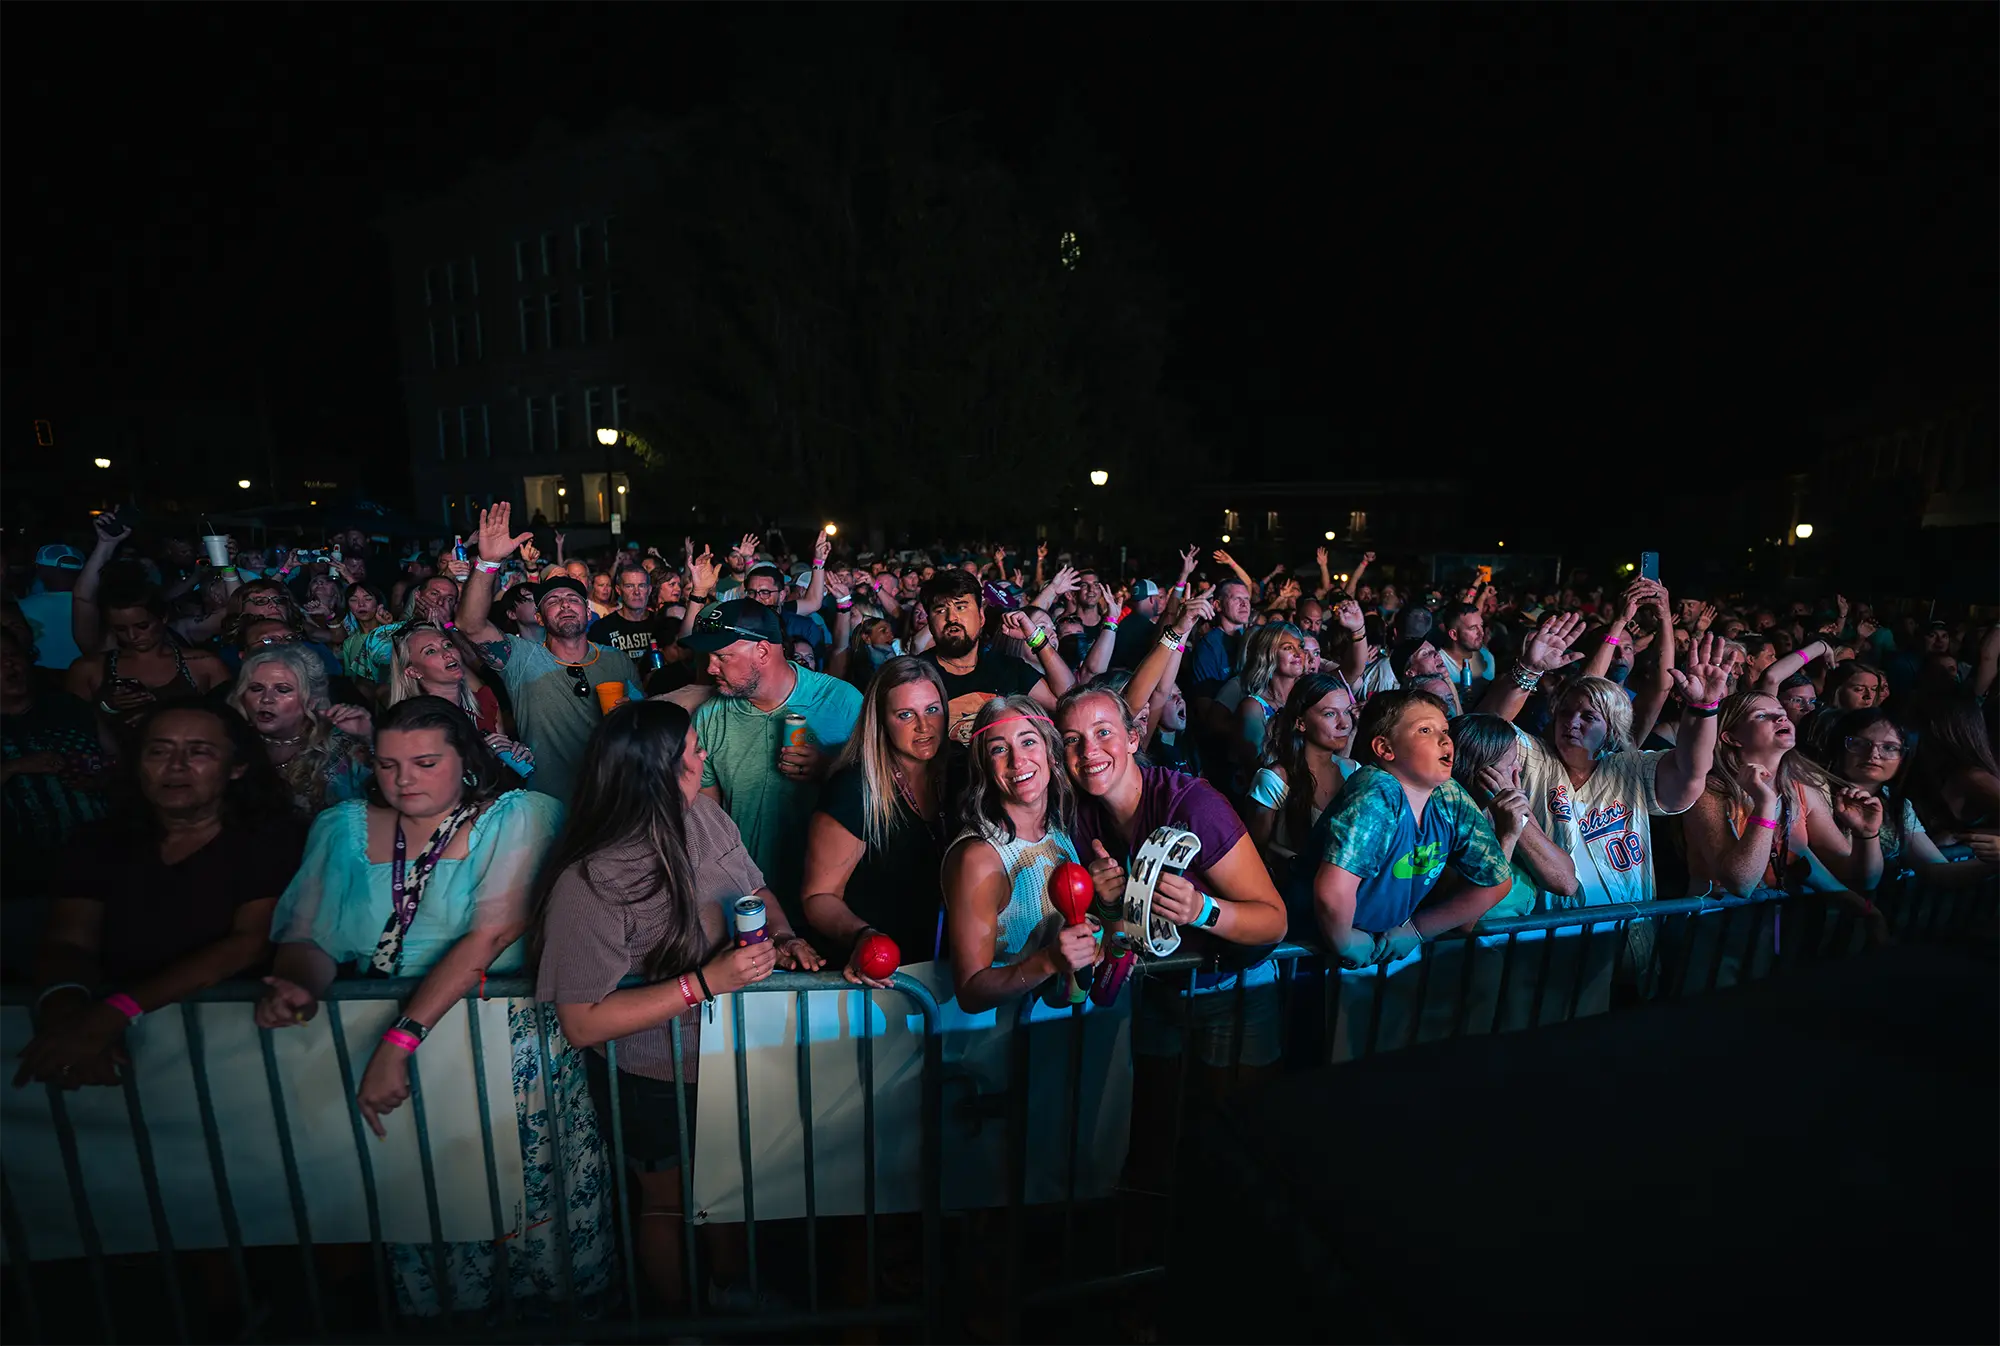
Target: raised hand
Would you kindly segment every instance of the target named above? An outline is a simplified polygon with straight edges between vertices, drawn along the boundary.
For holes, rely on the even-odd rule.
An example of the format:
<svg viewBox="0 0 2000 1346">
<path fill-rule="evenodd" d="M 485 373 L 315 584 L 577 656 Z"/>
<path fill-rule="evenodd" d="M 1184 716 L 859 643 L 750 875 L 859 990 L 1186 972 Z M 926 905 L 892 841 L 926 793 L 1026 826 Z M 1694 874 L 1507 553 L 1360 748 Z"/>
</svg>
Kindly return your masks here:
<svg viewBox="0 0 2000 1346">
<path fill-rule="evenodd" d="M 1048 545 L 1045 540 L 1038 542 L 1035 555 L 1038 561 L 1045 561 L 1048 554 Z"/>
<path fill-rule="evenodd" d="M 1524 646 L 1519 662 L 1529 672 L 1546 673 L 1579 661 L 1584 657 L 1580 652 L 1571 652 L 1570 647 L 1582 636 L 1586 620 L 1578 613 L 1558 615 L 1540 625 Z"/>
<path fill-rule="evenodd" d="M 1002 634 L 1024 642 L 1032 636 L 1036 625 L 1026 612 L 1019 610 L 1012 610 L 1004 614 L 1001 625 Z"/>
<path fill-rule="evenodd" d="M 1079 574 L 1072 566 L 1061 566 L 1045 587 L 1044 592 L 1048 596 L 1059 597 L 1075 591 L 1080 587 Z"/>
<path fill-rule="evenodd" d="M 1694 629 L 1697 634 L 1705 633 L 1718 615 L 1718 608 L 1712 604 L 1702 604 Z"/>
<path fill-rule="evenodd" d="M 1171 626 L 1181 637 L 1187 637 L 1198 622 L 1213 620 L 1215 613 L 1213 600 L 1205 594 L 1185 600 Z"/>
<path fill-rule="evenodd" d="M 700 554 L 691 559 L 690 566 L 692 595 L 701 595 L 705 598 L 713 597 L 718 581 L 719 569 L 714 560 L 710 549 L 705 546 Z"/>
<path fill-rule="evenodd" d="M 1670 668 L 1669 673 L 1677 690 L 1688 705 L 1705 706 L 1716 704 L 1728 693 L 1728 676 L 1725 664 L 1725 642 L 1712 635 L 1702 635 L 1695 640 L 1686 671 Z"/>
<path fill-rule="evenodd" d="M 489 561 L 500 561 L 513 554 L 525 544 L 532 544 L 532 532 L 513 535 L 511 531 L 511 503 L 503 501 L 480 511 L 478 528 L 476 533 L 481 559 Z M 556 534 L 559 547 L 562 534 Z"/>
<path fill-rule="evenodd" d="M 832 539 L 823 528 L 818 534 L 815 540 L 813 549 L 815 564 L 823 568 L 831 553 L 832 547 Z"/>
<path fill-rule="evenodd" d="M 1360 564 L 1364 567 L 1373 563 L 1376 558 L 1376 553 L 1372 551 L 1365 551 L 1361 558 Z"/>
<path fill-rule="evenodd" d="M 1334 612 L 1335 621 L 1342 628 L 1358 638 L 1364 635 L 1366 627 L 1365 615 L 1359 603 L 1352 599 L 1346 599 L 1335 605 Z"/>
<path fill-rule="evenodd" d="M 732 554 L 743 558 L 747 562 L 755 558 L 762 539 L 756 534 L 745 533 Z"/>
<path fill-rule="evenodd" d="M 1199 551 L 1198 544 L 1190 544 L 1181 554 L 1182 566 L 1180 577 L 1180 583 L 1185 584 L 1198 565 Z"/>
<path fill-rule="evenodd" d="M 1884 817 L 1884 800 L 1878 795 L 1853 787 L 1844 787 L 1832 798 L 1833 813 L 1840 824 L 1859 840 L 1880 835 Z"/>
<path fill-rule="evenodd" d="M 113 548 L 130 536 L 131 529 L 119 520 L 116 509 L 105 511 L 94 518 L 93 523 L 98 545 Z"/>
<path fill-rule="evenodd" d="M 1321 569 L 1325 569 L 1328 564 L 1329 556 L 1328 549 L 1324 546 L 1318 546 L 1315 552 L 1315 562 Z"/>
<path fill-rule="evenodd" d="M 1212 558 L 1216 563 L 1234 568 L 1236 563 L 1230 553 L 1220 548 L 1212 552 Z"/>
</svg>

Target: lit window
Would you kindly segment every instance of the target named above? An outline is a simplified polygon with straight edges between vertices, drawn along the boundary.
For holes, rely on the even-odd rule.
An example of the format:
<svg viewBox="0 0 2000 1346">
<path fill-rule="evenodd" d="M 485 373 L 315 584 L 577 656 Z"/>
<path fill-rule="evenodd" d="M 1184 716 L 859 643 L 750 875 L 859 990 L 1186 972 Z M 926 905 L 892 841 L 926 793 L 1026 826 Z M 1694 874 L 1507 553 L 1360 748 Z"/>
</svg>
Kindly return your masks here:
<svg viewBox="0 0 2000 1346">
<path fill-rule="evenodd" d="M 1353 535 L 1358 535 L 1366 532 L 1368 525 L 1368 515 L 1366 511 L 1357 510 L 1349 512 L 1348 521 L 1348 534 Z"/>
<path fill-rule="evenodd" d="M 1061 259 L 1064 266 L 1072 269 L 1077 265 L 1080 258 L 1080 244 L 1074 231 L 1065 231 L 1061 237 Z"/>
</svg>

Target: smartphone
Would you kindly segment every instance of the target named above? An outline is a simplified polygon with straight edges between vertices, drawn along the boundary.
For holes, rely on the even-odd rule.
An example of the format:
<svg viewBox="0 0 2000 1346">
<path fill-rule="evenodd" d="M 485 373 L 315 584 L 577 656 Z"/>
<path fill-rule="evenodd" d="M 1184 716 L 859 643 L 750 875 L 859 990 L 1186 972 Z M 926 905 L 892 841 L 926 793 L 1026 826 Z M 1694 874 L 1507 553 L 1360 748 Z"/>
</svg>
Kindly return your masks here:
<svg viewBox="0 0 2000 1346">
<path fill-rule="evenodd" d="M 1639 568 L 1640 577 L 1649 580 L 1657 582 L 1659 578 L 1659 553 L 1651 551 L 1646 551 L 1641 553 Z"/>
</svg>

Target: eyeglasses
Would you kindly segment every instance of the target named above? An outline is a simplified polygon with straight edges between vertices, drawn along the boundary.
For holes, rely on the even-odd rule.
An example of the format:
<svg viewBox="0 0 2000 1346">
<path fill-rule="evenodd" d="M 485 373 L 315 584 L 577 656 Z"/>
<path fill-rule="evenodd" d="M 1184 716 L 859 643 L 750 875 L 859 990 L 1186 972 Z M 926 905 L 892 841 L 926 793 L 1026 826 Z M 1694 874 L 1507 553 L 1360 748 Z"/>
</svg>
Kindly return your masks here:
<svg viewBox="0 0 2000 1346">
<path fill-rule="evenodd" d="M 1844 745 L 1847 750 L 1859 756 L 1868 757 L 1879 756 L 1891 760 L 1899 759 L 1904 753 L 1904 746 L 1901 742 L 1876 740 L 1860 736 L 1849 736 L 1844 739 Z"/>
<path fill-rule="evenodd" d="M 746 587 L 745 592 L 748 596 L 755 598 L 763 598 L 777 595 L 784 592 L 780 589 L 771 587 L 757 588 Z"/>
</svg>

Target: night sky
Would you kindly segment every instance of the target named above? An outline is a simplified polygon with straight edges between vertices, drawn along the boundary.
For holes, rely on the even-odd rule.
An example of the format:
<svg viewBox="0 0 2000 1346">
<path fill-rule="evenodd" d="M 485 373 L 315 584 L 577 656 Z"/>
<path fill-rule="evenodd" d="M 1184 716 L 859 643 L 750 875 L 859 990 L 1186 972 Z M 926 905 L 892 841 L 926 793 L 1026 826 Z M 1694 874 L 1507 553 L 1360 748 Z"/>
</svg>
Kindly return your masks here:
<svg viewBox="0 0 2000 1346">
<path fill-rule="evenodd" d="M 1993 6 L 1806 7 L 1008 8 L 834 11 L 275 5 L 128 9 L 46 5 L 10 25 L 5 327 L 10 460 L 23 444 L 18 420 L 93 403 L 187 397 L 241 404 L 261 377 L 289 442 L 369 460 L 397 494 L 404 460 L 385 245 L 369 224 L 388 198 L 449 181 L 474 156 L 512 154 L 547 117 L 583 130 L 624 103 L 672 115 L 715 104 L 760 64 L 891 41 L 928 61 L 950 107 L 975 119 L 992 150 L 1024 167 L 1057 141 L 1092 148 L 1107 165 L 1102 186 L 1148 237 L 1179 304 L 1169 378 L 1199 437 L 1242 476 L 1464 474 L 1495 460 L 1543 481 L 1638 453 L 1681 465 L 1723 452 L 1801 453 L 1832 417 L 1990 398 L 1996 359 L 1996 10 Z"/>
</svg>

